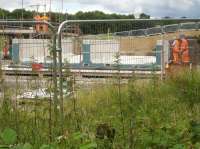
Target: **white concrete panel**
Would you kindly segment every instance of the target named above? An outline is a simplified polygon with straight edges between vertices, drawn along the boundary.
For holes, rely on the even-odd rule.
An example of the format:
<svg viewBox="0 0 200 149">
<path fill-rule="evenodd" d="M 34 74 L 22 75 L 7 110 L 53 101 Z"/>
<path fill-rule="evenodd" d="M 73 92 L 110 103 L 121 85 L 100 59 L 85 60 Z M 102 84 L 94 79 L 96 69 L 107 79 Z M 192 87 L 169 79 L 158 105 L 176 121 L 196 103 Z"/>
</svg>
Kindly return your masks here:
<svg viewBox="0 0 200 149">
<path fill-rule="evenodd" d="M 121 64 L 130 65 L 132 64 L 137 65 L 142 65 L 151 64 L 155 64 L 156 62 L 156 57 L 154 56 L 120 56 L 120 62 Z"/>
<path fill-rule="evenodd" d="M 47 57 L 50 56 L 49 50 L 50 46 L 50 44 L 49 46 L 50 41 L 46 39 L 15 39 L 14 38 L 13 43 L 18 43 L 19 45 L 19 58 L 20 62 L 33 62 L 44 63 Z"/>
<path fill-rule="evenodd" d="M 120 43 L 116 40 L 99 40 L 95 41 L 91 41 L 91 49 L 90 47 L 91 55 L 91 62 L 94 63 L 99 63 L 112 64 L 114 63 L 115 57 L 120 50 L 119 51 L 120 47 Z"/>
</svg>

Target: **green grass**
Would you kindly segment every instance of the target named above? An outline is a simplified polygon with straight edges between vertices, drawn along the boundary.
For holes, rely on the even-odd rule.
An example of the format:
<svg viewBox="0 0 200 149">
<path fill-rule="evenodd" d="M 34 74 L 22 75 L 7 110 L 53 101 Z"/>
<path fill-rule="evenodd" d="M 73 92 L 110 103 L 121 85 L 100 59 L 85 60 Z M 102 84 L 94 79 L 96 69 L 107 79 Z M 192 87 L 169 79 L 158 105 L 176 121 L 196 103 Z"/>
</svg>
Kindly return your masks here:
<svg viewBox="0 0 200 149">
<path fill-rule="evenodd" d="M 148 149 L 184 149 L 193 148 L 198 149 L 200 142 L 200 86 L 200 73 L 196 71 L 194 72 L 185 71 L 169 77 L 163 82 L 156 79 L 148 81 L 142 81 L 142 83 L 134 78 L 130 79 L 128 84 L 119 85 L 116 80 L 107 82 L 112 82 L 105 85 L 95 85 L 90 89 L 80 89 L 74 97 L 65 99 L 64 106 L 64 130 L 61 134 L 61 127 L 59 115 L 54 115 L 53 108 L 51 118 L 49 114 L 50 106 L 48 102 L 41 104 L 33 103 L 33 110 L 27 109 L 29 105 L 15 109 L 10 101 L 10 93 L 7 94 L 7 97 L 0 111 L 0 133 L 7 127 L 14 129 L 17 133 L 18 139 L 18 143 L 31 143 L 35 149 L 37 149 L 43 144 L 54 144 L 59 148 L 63 149 L 68 148 L 76 149 L 83 148 L 96 148 L 96 144 L 100 149 L 105 148 L 123 149 L 125 148 Z M 99 124 L 105 124 L 110 128 L 116 129 L 115 137 L 112 143 L 107 138 L 103 139 L 96 139 L 96 129 Z M 59 136 L 62 136 L 58 139 L 55 139 Z"/>
</svg>

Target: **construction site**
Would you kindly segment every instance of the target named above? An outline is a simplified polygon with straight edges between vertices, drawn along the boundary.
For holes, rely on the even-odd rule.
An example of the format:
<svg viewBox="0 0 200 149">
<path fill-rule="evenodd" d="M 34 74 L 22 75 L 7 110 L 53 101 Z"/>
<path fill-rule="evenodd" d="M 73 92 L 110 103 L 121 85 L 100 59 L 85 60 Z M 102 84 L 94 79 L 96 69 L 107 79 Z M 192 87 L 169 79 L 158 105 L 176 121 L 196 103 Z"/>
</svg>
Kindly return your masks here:
<svg viewBox="0 0 200 149">
<path fill-rule="evenodd" d="M 90 12 L 82 12 L 73 15 L 48 11 L 46 3 L 42 5 L 37 4 L 28 6 L 32 11 L 26 11 L 22 4 L 21 19 L 5 19 L 10 17 L 8 12 L 4 10 L 3 19 L 0 19 L 0 122 L 0 148 L 19 149 L 117 149 L 200 149 L 199 135 L 200 121 L 199 117 L 200 65 L 200 19 L 194 18 L 152 18 L 145 14 L 140 15 L 147 17 L 138 19 L 131 15 L 110 14 L 106 16 L 118 16 L 114 18 L 108 19 L 88 18 Z M 29 16 L 27 12 L 31 14 L 32 19 L 23 19 Z M 65 4 L 62 0 L 62 12 Z M 95 11 L 99 15 L 107 14 Z M 45 8 L 41 12 L 40 7 Z"/>
<path fill-rule="evenodd" d="M 117 53 L 120 60 L 119 64 L 121 70 L 127 71 L 151 71 L 153 65 L 160 70 L 165 68 L 166 65 L 170 64 L 173 60 L 172 44 L 173 40 L 177 39 L 183 34 L 189 41 L 191 62 L 195 67 L 200 63 L 198 62 L 199 50 L 198 37 L 200 32 L 199 29 L 200 24 L 197 22 L 188 22 L 190 23 L 175 24 L 151 28 L 147 28 L 142 30 L 134 30 L 110 33 L 98 34 L 100 35 L 81 34 L 81 29 L 76 24 L 71 26 L 69 33 L 65 32 L 62 35 L 62 63 L 64 66 L 67 62 L 71 70 L 75 72 L 79 70 L 83 72 L 86 70 L 90 70 L 92 74 L 97 75 L 95 71 L 101 71 L 104 76 L 104 70 L 111 70 L 115 69 L 115 63 Z M 2 65 L 6 72 L 11 74 L 15 71 L 14 67 L 22 68 L 22 73 L 26 72 L 23 70 L 24 66 L 28 70 L 32 71 L 32 66 L 37 64 L 42 66 L 41 70 L 49 67 L 53 62 L 51 46 L 52 46 L 51 34 L 47 24 L 37 24 L 37 16 L 35 16 L 36 22 L 33 23 L 32 26 L 25 29 L 15 28 L 10 29 L 9 26 L 12 23 L 6 22 L 2 22 L 3 29 L 1 29 L 1 51 Z M 49 19 L 46 17 L 42 17 L 44 22 Z M 129 22 L 132 20 L 122 20 L 121 25 L 125 21 Z M 8 29 L 4 25 L 8 23 Z M 113 20 L 113 22 L 118 22 L 118 20 Z M 133 20 L 133 22 L 137 22 L 137 20 Z M 106 27 L 102 24 L 102 28 Z M 101 72 L 98 73 L 101 75 Z"/>
</svg>

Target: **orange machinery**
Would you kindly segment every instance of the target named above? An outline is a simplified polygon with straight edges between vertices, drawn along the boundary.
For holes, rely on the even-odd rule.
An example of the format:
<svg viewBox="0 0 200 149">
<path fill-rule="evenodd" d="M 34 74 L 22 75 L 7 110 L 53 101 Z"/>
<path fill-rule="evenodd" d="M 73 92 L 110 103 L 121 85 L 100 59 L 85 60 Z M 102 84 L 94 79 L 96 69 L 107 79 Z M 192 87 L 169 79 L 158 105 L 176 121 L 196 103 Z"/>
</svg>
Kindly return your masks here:
<svg viewBox="0 0 200 149">
<path fill-rule="evenodd" d="M 48 25 L 47 24 L 43 24 L 40 23 L 36 24 L 36 31 L 39 32 L 44 32 L 44 33 L 48 32 Z M 49 19 L 49 17 L 45 15 L 41 16 L 39 15 L 37 15 L 33 18 L 37 21 L 48 21 Z"/>
</svg>

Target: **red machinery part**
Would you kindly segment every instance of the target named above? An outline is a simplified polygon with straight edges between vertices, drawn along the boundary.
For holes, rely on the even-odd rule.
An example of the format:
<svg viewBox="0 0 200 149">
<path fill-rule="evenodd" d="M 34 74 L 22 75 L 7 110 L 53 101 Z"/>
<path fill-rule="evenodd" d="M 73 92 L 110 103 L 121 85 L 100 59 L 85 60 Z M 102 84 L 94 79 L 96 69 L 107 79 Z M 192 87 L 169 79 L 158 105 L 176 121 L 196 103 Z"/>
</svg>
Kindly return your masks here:
<svg viewBox="0 0 200 149">
<path fill-rule="evenodd" d="M 33 71 L 37 71 L 37 72 L 42 70 L 43 68 L 43 64 L 33 63 L 32 65 L 32 69 Z"/>
</svg>

